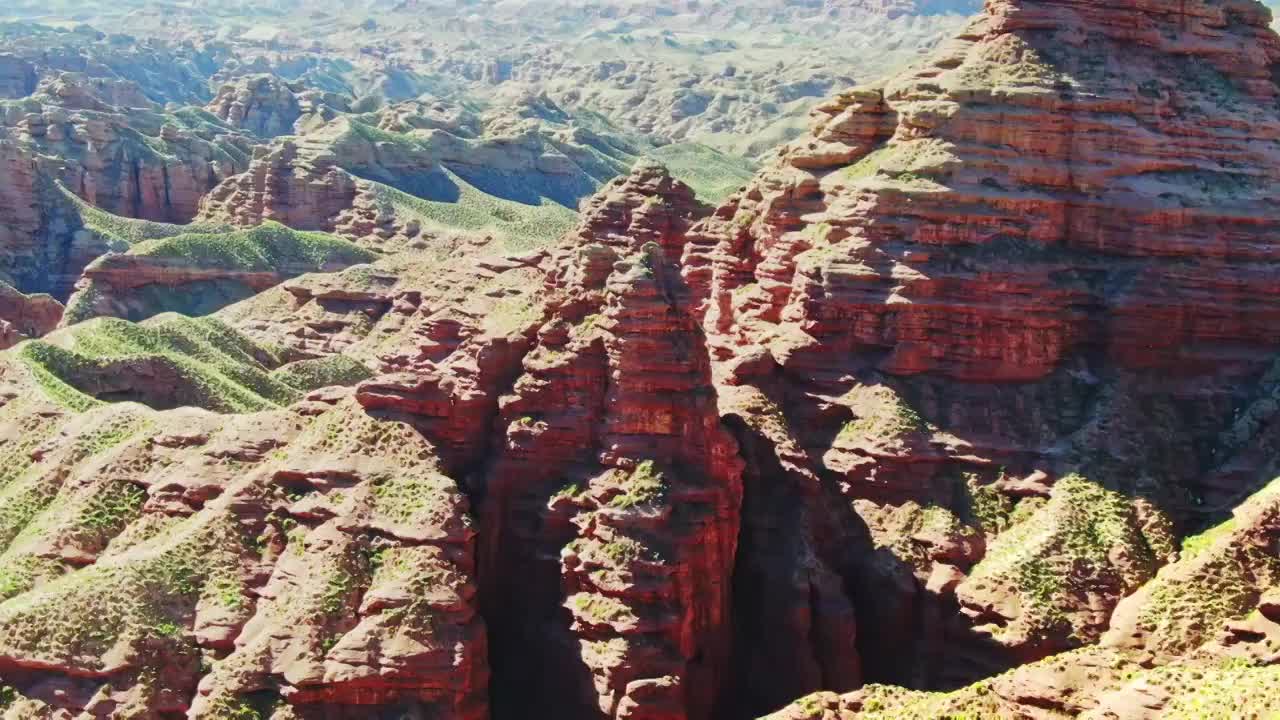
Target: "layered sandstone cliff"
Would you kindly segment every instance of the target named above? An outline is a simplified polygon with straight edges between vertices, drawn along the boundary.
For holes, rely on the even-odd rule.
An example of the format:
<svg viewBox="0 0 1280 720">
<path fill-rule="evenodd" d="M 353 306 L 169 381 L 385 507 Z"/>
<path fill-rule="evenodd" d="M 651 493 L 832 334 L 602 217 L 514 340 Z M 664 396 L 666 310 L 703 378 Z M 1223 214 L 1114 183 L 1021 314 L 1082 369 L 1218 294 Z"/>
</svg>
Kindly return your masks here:
<svg viewBox="0 0 1280 720">
<path fill-rule="evenodd" d="M 889 81 L 845 92 L 815 110 L 812 132 L 782 149 L 774 165 L 691 233 L 684 264 L 686 281 L 698 292 L 722 407 L 744 407 L 744 451 L 778 458 L 765 483 L 818 483 L 852 510 L 836 529 L 846 544 L 871 535 L 860 556 L 838 571 L 858 621 L 858 647 L 870 680 L 941 689 L 1099 640 L 1112 627 L 1117 603 L 1156 580 L 1159 567 L 1176 558 L 1176 537 L 1213 521 L 1276 474 L 1271 389 L 1280 315 L 1274 190 L 1280 150 L 1272 69 L 1280 51 L 1260 3 L 1110 3 L 989 1 L 983 15 L 928 60 Z M 744 528 L 752 527 L 750 469 Z"/>
<path fill-rule="evenodd" d="M 119 92 L 108 93 L 105 101 L 96 85 L 104 82 L 81 74 L 63 73 L 47 79 L 30 99 L 5 106 L 3 122 L 7 138 L 37 153 L 44 170 L 94 206 L 119 215 L 165 222 L 188 222 L 195 214 L 201 196 L 222 179 L 244 169 L 250 144 L 229 128 L 198 119 L 166 115 L 137 90 L 123 97 Z"/>
<path fill-rule="evenodd" d="M 247 230 L 225 228 L 199 232 L 180 232 L 171 236 L 140 242 L 123 252 L 106 254 L 87 265 L 69 300 L 60 325 L 66 326 L 95 317 L 106 316 L 138 321 L 169 311 L 191 316 L 204 316 L 302 274 L 333 272 L 376 259 L 377 254 L 328 234 L 298 231 L 270 222 Z"/>
<path fill-rule="evenodd" d="M 248 167 L 249 141 L 233 128 L 185 114 L 160 111 L 130 83 L 104 95 L 127 104 L 113 105 L 104 99 L 103 80 L 69 72 L 47 79 L 32 96 L 0 107 L 0 158 L 7 172 L 0 207 L 0 239 L 6 250 L 0 269 L 5 279 L 23 292 L 48 292 L 64 300 L 83 268 L 108 250 L 121 250 L 133 241 L 167 232 L 161 227 L 132 225 L 125 233 L 108 214 L 162 223 L 186 223 L 194 218 L 201 198 L 222 179 Z"/>
<path fill-rule="evenodd" d="M 267 138 L 293 133 L 295 125 L 303 114 L 297 90 L 274 76 L 259 75 L 239 78 L 237 82 L 224 84 L 206 109 L 232 126 L 247 130 L 258 136 Z"/>
</svg>

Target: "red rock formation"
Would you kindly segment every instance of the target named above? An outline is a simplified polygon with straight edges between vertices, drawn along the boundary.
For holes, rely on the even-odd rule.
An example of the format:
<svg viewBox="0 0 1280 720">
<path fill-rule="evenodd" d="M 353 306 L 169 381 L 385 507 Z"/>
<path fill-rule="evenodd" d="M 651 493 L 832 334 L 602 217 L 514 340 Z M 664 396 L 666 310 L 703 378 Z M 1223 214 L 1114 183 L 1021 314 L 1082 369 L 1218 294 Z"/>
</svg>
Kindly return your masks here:
<svg viewBox="0 0 1280 720">
<path fill-rule="evenodd" d="M 223 716 L 263 710 L 356 720 L 383 706 L 453 720 L 486 719 L 487 666 L 483 620 L 475 612 L 474 541 L 465 496 L 432 466 L 429 442 L 406 425 L 369 416 L 343 392 L 323 391 L 285 411 L 225 417 L 190 409 L 159 413 L 125 403 L 74 416 L 40 400 L 27 389 L 19 401 L 9 392 L 0 413 L 6 479 L 33 504 L 33 516 L 6 521 L 3 537 L 11 570 L 5 597 L 28 593 L 29 602 L 10 603 L 0 615 L 0 671 L 18 696 L 9 711 L 30 716 Z M 5 379 L 25 383 L 6 358 Z"/>
<path fill-rule="evenodd" d="M 6 284 L 0 283 L 0 349 L 5 349 L 24 339 L 39 337 L 51 331 L 58 326 L 64 307 L 49 295 L 25 295 Z"/>
<path fill-rule="evenodd" d="M 0 189 L 0 242 L 7 252 L 0 264 L 0 280 L 26 292 L 47 292 L 58 297 L 66 297 L 83 267 L 110 248 L 110 241 L 85 229 L 79 210 L 51 181 L 41 168 L 37 152 L 0 138 L 0 162 L 4 167 L 7 180 Z"/>
<path fill-rule="evenodd" d="M 44 82 L 32 98 L 6 106 L 0 114 L 0 161 L 5 165 L 7 178 L 0 203 L 0 241 L 8 251 L 0 266 L 4 280 L 25 292 L 48 292 L 64 300 L 84 267 L 110 249 L 120 250 L 130 239 L 113 235 L 118 228 L 105 229 L 85 216 L 94 213 L 67 196 L 68 191 L 96 208 L 125 217 L 179 223 L 192 220 L 202 196 L 224 178 L 247 166 L 248 141 L 228 128 L 182 129 L 141 95 L 136 85 L 88 78 L 74 73 L 63 73 Z M 122 102 L 121 108 L 105 102 L 101 94 Z"/>
<path fill-rule="evenodd" d="M 553 703 L 567 717 L 711 718 L 724 692 L 733 638 L 730 603 L 741 494 L 736 446 L 716 415 L 706 355 L 676 265 L 685 231 L 699 209 L 691 191 L 655 166 L 642 165 L 587 204 L 579 229 L 553 250 L 506 258 L 459 259 L 400 290 L 377 281 L 357 293 L 348 272 L 325 281 L 331 291 L 298 281 L 285 288 L 300 302 L 296 321 L 340 329 L 337 334 L 293 345 L 319 349 L 348 344 L 347 355 L 368 353 L 367 341 L 351 335 L 356 326 L 338 320 L 374 302 L 377 320 L 367 337 L 378 340 L 383 376 L 360 385 L 356 397 L 367 410 L 407 418 L 433 443 L 447 473 L 468 477 L 467 488 L 480 500 L 481 604 L 491 630 L 496 696 L 515 704 L 494 712 L 518 712 L 520 705 Z M 262 324 L 256 331 L 279 337 L 281 330 Z M 249 312 L 236 323 L 249 327 Z"/>
<path fill-rule="evenodd" d="M 295 229 L 308 230 L 331 229 L 335 216 L 352 204 L 356 191 L 356 180 L 330 163 L 303 164 L 296 171 L 293 164 L 299 153 L 298 144 L 289 140 L 276 150 L 258 149 L 248 172 L 216 187 L 201 202 L 201 218 L 227 220 L 242 226 L 254 226 L 266 220 L 274 220 Z"/>
<path fill-rule="evenodd" d="M 993 0 L 968 29 L 915 68 L 883 83 L 846 92 L 815 110 L 812 132 L 782 149 L 773 165 L 688 236 L 683 264 L 686 281 L 700 298 L 722 413 L 739 414 L 750 469 L 773 457 L 770 475 L 813 490 L 829 518 L 839 496 L 851 512 L 832 518 L 827 543 L 863 551 L 816 553 L 836 575 L 833 595 L 857 608 L 862 654 L 901 660 L 866 664 L 872 678 L 925 686 L 957 682 L 1098 638 L 1115 603 L 1171 554 L 1161 518 L 1194 523 L 1195 496 L 1226 502 L 1273 472 L 1270 405 L 1259 403 L 1230 449 L 1214 450 L 1237 408 L 1269 398 L 1271 385 L 1256 380 L 1271 363 L 1280 327 L 1280 282 L 1274 190 L 1280 152 L 1272 64 L 1280 60 L 1280 43 L 1261 4 Z M 989 542 L 1023 517 L 1043 528 L 1076 526 L 1040 499 L 1073 470 L 1102 486 L 1149 499 L 1117 514 L 1114 538 L 1135 562 L 1117 582 L 1113 568 L 1059 549 L 1047 535 L 1010 565 L 1025 574 L 1072 554 L 1103 593 L 1085 602 L 1046 587 L 1047 606 L 1089 613 L 1089 621 L 1034 637 L 1015 629 L 1034 614 L 1025 579 L 989 597 L 973 588 L 1001 559 L 955 550 L 957 539 L 977 532 Z M 750 533 L 754 492 L 749 468 L 744 533 Z M 799 615 L 798 594 L 771 618 Z M 768 509 L 757 522 L 776 527 L 779 513 Z M 739 576 L 754 555 L 744 539 Z M 828 683 L 811 674 L 809 690 Z"/>
<path fill-rule="evenodd" d="M 730 649 L 730 580 L 737 543 L 741 461 L 716 415 L 700 334 L 685 310 L 676 268 L 682 234 L 696 206 L 691 191 L 653 166 L 638 166 L 627 179 L 614 182 L 584 208 L 582 225 L 553 256 L 537 343 L 523 361 L 523 374 L 501 402 L 496 427 L 506 431 L 482 483 L 483 565 L 495 571 L 484 576 L 494 625 L 495 652 L 509 650 L 496 681 L 551 702 L 572 703 L 575 716 L 622 718 L 703 718 L 712 716 L 725 677 Z M 517 614 L 502 610 L 501 598 L 524 587 L 530 603 Z M 556 679 L 566 666 L 580 671 Z"/>
<path fill-rule="evenodd" d="M 4 118 L 15 140 L 39 150 L 46 171 L 85 200 L 109 212 L 129 217 L 168 222 L 187 223 L 194 216 L 201 197 L 222 179 L 244 170 L 249 143 L 230 132 L 207 136 L 207 130 L 184 130 L 155 111 L 154 106 L 135 90 L 118 108 L 99 100 L 90 78 L 65 72 L 43 84 L 34 98 L 37 102 L 24 105 L 19 116 Z"/>
<path fill-rule="evenodd" d="M 203 200 L 199 217 L 204 220 L 248 226 L 273 219 L 295 228 L 328 230 L 361 243 L 390 249 L 444 245 L 475 234 L 475 210 L 492 215 L 495 227 L 509 222 L 521 209 L 477 207 L 474 197 L 484 195 L 534 206 L 554 203 L 569 209 L 624 169 L 639 151 L 621 137 L 603 138 L 566 120 L 566 114 L 544 97 L 522 95 L 477 118 L 471 112 L 424 103 L 402 103 L 382 111 L 377 124 L 362 116 L 341 117 L 313 128 L 299 138 L 285 138 L 258 150 L 249 171 L 226 180 Z M 462 228 L 411 207 L 415 198 L 433 203 L 457 203 L 468 207 L 467 224 Z"/>
<path fill-rule="evenodd" d="M 1220 516 L 1278 470 L 1280 296 L 1276 202 L 1280 41 L 1252 1 L 991 0 L 984 15 L 928 61 L 886 83 L 850 91 L 817 108 L 812 131 L 712 215 L 665 173 L 643 164 L 584 206 L 581 226 L 559 245 L 523 254 L 401 258 L 323 278 L 302 278 L 221 314 L 237 327 L 295 357 L 353 356 L 380 370 L 353 393 L 325 390 L 286 412 L 209 423 L 226 442 L 154 434 L 139 452 L 164 454 L 174 466 L 131 456 L 122 476 L 19 443 L 19 487 L 79 487 L 116 476 L 145 486 L 149 508 L 251 536 L 198 549 L 245 588 L 253 608 L 220 600 L 226 577 L 200 579 L 199 592 L 161 589 L 184 636 L 158 680 L 144 683 L 139 636 L 171 649 L 176 641 L 145 632 L 89 653 L 26 643 L 46 628 L 19 603 L 0 605 L 0 668 L 23 695 L 76 711 L 138 701 L 156 712 L 216 713 L 258 697 L 346 719 L 392 704 L 449 718 L 481 718 L 491 665 L 493 715 L 615 719 L 757 717 L 817 689 L 778 718 L 1104 715 L 1145 717 L 1232 684 L 1275 687 L 1277 516 L 1273 486 L 1239 508 L 1233 523 L 1178 548 L 1177 537 Z M 208 216 L 329 228 L 362 221 L 363 184 L 347 172 L 400 172 L 473 147 L 455 136 L 412 152 L 330 127 L 336 136 L 280 143 L 210 195 Z M 6 551 L 91 568 L 114 556 L 110 541 L 70 533 Z M 19 403 L 4 420 L 15 438 L 44 415 Z M 44 576 L 68 570 L 37 563 L 28 587 L 66 588 Z M 103 416 L 67 416 L 66 441 Z M 35 381 L 19 362 L 4 373 L 32 394 Z M 131 555 L 126 535 L 121 562 L 143 562 L 161 541 Z M 564 160 L 539 154 L 534 165 L 550 172 Z M 194 652 L 218 661 L 202 675 Z M 394 218 L 371 225 L 398 235 Z"/>
<path fill-rule="evenodd" d="M 224 84 L 206 108 L 212 113 L 232 126 L 247 130 L 260 137 L 269 138 L 293 133 L 295 124 L 302 115 L 302 111 L 296 90 L 275 76 L 268 74 L 238 78 L 235 83 Z"/>
<path fill-rule="evenodd" d="M 34 238 L 40 227 L 42 220 L 37 189 L 38 178 L 34 158 L 12 143 L 0 141 L 0 160 L 7 181 L 0 185 L 0 243 L 12 255 L 33 260 L 40 251 L 35 245 Z M 3 269 L 3 280 L 16 286 L 21 282 L 16 274 L 29 271 L 25 266 L 27 262 L 9 262 Z"/>
<path fill-rule="evenodd" d="M 86 268 L 67 304 L 63 327 L 95 317 L 116 317 L 137 322 L 167 311 L 190 316 L 203 316 L 305 273 L 330 273 L 377 259 L 376 255 L 330 236 L 300 233 L 276 224 L 267 224 L 249 231 L 231 232 L 213 237 L 237 248 L 235 253 L 220 255 L 184 249 L 184 240 L 209 243 L 210 235 L 180 236 L 139 246 L 138 252 L 112 253 L 97 259 Z"/>
</svg>

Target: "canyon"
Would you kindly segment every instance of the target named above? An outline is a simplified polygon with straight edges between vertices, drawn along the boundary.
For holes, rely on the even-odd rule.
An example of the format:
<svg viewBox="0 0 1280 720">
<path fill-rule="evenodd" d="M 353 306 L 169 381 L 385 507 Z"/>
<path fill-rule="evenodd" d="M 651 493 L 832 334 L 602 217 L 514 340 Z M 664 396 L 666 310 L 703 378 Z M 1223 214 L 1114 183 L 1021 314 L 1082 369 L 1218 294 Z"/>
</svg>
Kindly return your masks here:
<svg viewBox="0 0 1280 720">
<path fill-rule="evenodd" d="M 487 16 L 415 0 L 334 6 L 176 3 L 166 11 L 134 0 L 86 12 L 86 21 L 127 18 L 142 40 L 76 26 L 0 32 L 0 356 L 0 717 L 276 720 L 556 718 L 630 720 L 1271 717 L 1280 704 L 1280 59 L 1270 10 L 1254 0 L 989 0 L 980 8 L 953 3 L 596 3 L 494 4 Z M 809 24 L 818 44 L 901 31 L 900 44 L 853 70 L 844 48 L 812 66 L 770 32 Z M 11 12 L 24 29 L 63 11 L 19 2 Z M 681 66 L 695 35 L 671 29 L 693 17 L 702 29 L 697 62 Z M 617 43 L 635 50 L 627 62 L 583 55 Z M 472 40 L 443 53 L 434 25 Z M 680 110 L 689 90 L 728 99 Z"/>
</svg>

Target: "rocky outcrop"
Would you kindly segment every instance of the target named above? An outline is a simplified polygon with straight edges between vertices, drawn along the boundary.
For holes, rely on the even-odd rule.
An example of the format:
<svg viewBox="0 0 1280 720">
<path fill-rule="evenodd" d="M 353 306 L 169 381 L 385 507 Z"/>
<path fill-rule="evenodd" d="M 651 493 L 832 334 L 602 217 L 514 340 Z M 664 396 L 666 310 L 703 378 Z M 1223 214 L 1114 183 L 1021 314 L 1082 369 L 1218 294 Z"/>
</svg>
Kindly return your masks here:
<svg viewBox="0 0 1280 720">
<path fill-rule="evenodd" d="M 277 77 L 268 75 L 240 77 L 236 82 L 223 85 L 207 107 L 209 111 L 230 125 L 250 132 L 259 137 L 270 138 L 293 133 L 295 125 L 303 113 L 296 90 Z"/>
<path fill-rule="evenodd" d="M 483 577 L 482 596 L 490 603 L 495 653 L 506 653 L 496 667 L 495 686 L 541 702 L 556 702 L 580 717 L 706 718 L 715 708 L 730 654 L 730 580 L 736 551 L 741 467 L 732 438 L 719 423 L 710 391 L 709 369 L 696 326 L 686 312 L 676 267 L 682 232 L 697 209 L 692 192 L 655 166 L 641 164 L 626 179 L 615 181 L 584 207 L 582 225 L 550 258 L 544 304 L 529 319 L 542 319 L 535 338 L 519 325 L 511 327 L 535 341 L 521 363 L 519 379 L 499 401 L 496 425 L 502 432 L 482 479 L 482 564 L 495 570 Z M 520 591 L 528 601 L 519 609 L 504 609 L 504 599 Z"/>
<path fill-rule="evenodd" d="M 287 140 L 276 149 L 258 148 L 247 172 L 229 179 L 216 187 L 202 199 L 200 217 L 204 220 L 228 221 L 239 226 L 253 226 L 270 220 L 301 230 L 332 230 L 337 224 L 338 216 L 353 206 L 358 192 L 357 180 L 336 165 L 332 156 L 322 155 L 312 161 L 295 141 Z"/>
<path fill-rule="evenodd" d="M 167 311 L 194 317 L 208 314 L 302 274 L 334 272 L 376 259 L 378 255 L 328 234 L 299 232 L 271 222 L 252 229 L 209 233 L 184 233 L 141 243 L 122 253 L 108 253 L 88 265 L 70 298 L 62 324 L 67 325 L 102 316 L 139 321 Z"/>
<path fill-rule="evenodd" d="M 49 396 L 88 409 L 126 396 L 104 388 L 108 379 L 146 375 L 140 366 L 89 380 L 95 349 L 109 348 L 109 362 L 167 361 L 185 380 L 190 357 L 204 373 L 188 386 L 224 392 L 227 379 L 259 393 L 271 390 L 254 365 L 226 365 L 271 337 L 273 363 L 307 358 L 362 357 L 381 371 L 347 399 L 342 390 L 324 390 L 283 411 L 197 421 L 140 414 L 144 428 L 184 426 L 182 437 L 140 440 L 120 477 L 142 494 L 117 532 L 139 534 L 152 511 L 190 518 L 138 546 L 137 557 L 166 556 L 198 540 L 209 574 L 188 581 L 191 591 L 149 585 L 175 629 L 156 648 L 171 669 L 158 680 L 143 679 L 152 655 L 117 664 L 105 648 L 71 657 L 58 647 L 14 645 L 8 651 L 15 668 L 41 662 L 41 673 L 5 672 L 23 702 L 101 713 L 106 703 L 209 715 L 257 706 L 360 717 L 372 707 L 410 707 L 452 718 L 483 718 L 488 667 L 499 697 L 521 705 L 553 700 L 571 717 L 712 717 L 723 698 L 733 639 L 731 594 L 742 493 L 737 446 L 716 411 L 707 356 L 677 268 L 686 229 L 706 209 L 661 167 L 643 164 L 588 204 L 581 227 L 556 247 L 519 256 L 459 256 L 426 269 L 394 258 L 329 276 L 307 276 L 263 295 L 293 297 L 292 320 L 256 299 L 218 313 L 246 333 L 244 338 L 212 321 L 78 324 L 34 353 L 4 359 L 5 374 L 24 397 L 54 392 L 26 384 L 37 376 L 71 383 L 88 397 L 60 389 Z M 0 632 L 24 633 L 35 619 L 0 615 Z M 167 453 L 165 482 L 138 453 Z M 66 419 L 100 427 L 112 406 Z M 66 602 L 87 607 L 99 585 L 90 584 Z M 475 498 L 478 519 L 473 530 L 459 487 Z M 190 463 L 229 462 L 225 477 Z M 211 395 L 201 402 L 227 413 L 238 408 Z M 128 609 L 123 628 L 152 612 Z M 99 572 L 92 554 L 78 573 Z M 17 590 L 43 587 L 43 575 Z M 122 567 L 134 561 L 123 543 Z M 487 569 L 472 586 L 476 564 Z"/>
<path fill-rule="evenodd" d="M 469 114 L 456 129 L 461 135 L 436 127 L 436 111 L 419 103 L 407 103 L 387 109 L 376 127 L 357 117 L 341 117 L 296 139 L 290 137 L 258 150 L 248 172 L 228 179 L 203 198 L 200 219 L 249 226 L 271 219 L 299 229 L 323 229 L 380 249 L 439 246 L 465 235 L 505 236 L 535 233 L 539 242 L 550 242 L 580 200 L 623 171 L 640 151 L 619 138 L 603 138 L 570 122 L 562 113 L 550 120 L 542 116 L 555 113 L 518 104 L 479 118 Z M 484 127 L 480 137 L 470 137 L 474 127 Z"/>
<path fill-rule="evenodd" d="M 190 130 L 158 111 L 141 94 L 123 110 L 105 104 L 87 85 L 95 82 L 81 75 L 64 73 L 42 86 L 42 91 L 23 104 L 7 106 L 3 120 L 13 140 L 39 152 L 42 169 L 91 204 L 116 215 L 165 222 L 188 222 L 193 218 L 201 197 L 220 180 L 246 168 L 249 143 L 229 129 L 212 125 Z"/>
<path fill-rule="evenodd" d="M 689 190 L 657 166 L 643 164 L 609 185 L 584 207 L 582 224 L 554 248 L 515 257 L 456 257 L 425 272 L 389 259 L 369 271 L 300 279 L 275 292 L 292 297 L 290 319 L 262 320 L 281 298 L 230 308 L 221 314 L 247 333 L 299 353 L 341 352 L 354 358 L 374 355 L 384 374 L 359 386 L 356 397 L 368 411 L 407 417 L 435 444 L 448 472 L 464 478 L 479 507 L 481 606 L 489 625 L 498 715 L 550 701 L 572 717 L 711 717 L 722 700 L 733 638 L 730 602 L 741 492 L 736 446 L 715 412 L 707 362 L 676 265 L 687 226 L 703 211 Z"/>
<path fill-rule="evenodd" d="M 32 510 L 5 523 L 6 597 L 26 596 L 31 602 L 10 602 L 0 616 L 0 664 L 9 687 L 7 716 L 223 716 L 247 713 L 362 718 L 379 705 L 458 720 L 485 718 L 486 665 L 484 627 L 474 604 L 474 533 L 467 525 L 467 501 L 452 482 L 431 469 L 426 441 L 406 425 L 372 417 L 340 392 L 329 391 L 285 410 L 231 417 L 188 409 L 159 413 L 126 403 L 74 415 L 28 395 L 1 408 L 7 487 L 27 498 Z"/>
<path fill-rule="evenodd" d="M 0 264 L 0 276 L 23 292 L 46 292 L 65 300 L 82 269 L 109 249 L 120 250 L 139 240 L 171 233 L 165 227 L 128 222 L 128 218 L 174 223 L 192 220 L 201 197 L 221 179 L 248 166 L 248 142 L 226 126 L 181 127 L 178 117 L 157 111 L 145 98 L 137 96 L 123 110 L 100 99 L 102 81 L 64 72 L 48 81 L 30 98 L 6 105 L 0 113 L 0 160 L 7 168 L 3 200 L 0 204 L 0 239 L 7 252 Z"/>
<path fill-rule="evenodd" d="M 104 252 L 124 244 L 122 240 L 88 229 L 82 204 L 77 202 L 42 171 L 39 156 L 31 150 L 0 138 L 0 160 L 6 172 L 7 181 L 0 190 L 0 241 L 6 252 L 0 264 L 0 280 L 26 293 L 50 293 L 56 298 L 66 298 L 82 268 Z"/>
<path fill-rule="evenodd" d="M 7 98 L 23 98 L 32 94 L 36 89 L 38 78 L 35 68 L 32 64 L 21 58 L 10 54 L 0 55 L 0 97 Z"/>
<path fill-rule="evenodd" d="M 1162 569 L 1155 579 L 1124 599 L 1116 609 L 1102 642 L 1105 646 L 1141 652 L 1162 663 L 1168 663 L 1208 644 L 1214 654 L 1238 657 L 1266 665 L 1280 660 L 1273 646 L 1280 630 L 1274 592 L 1280 583 L 1280 481 L 1274 481 L 1236 508 L 1229 520 L 1184 543 L 1180 560 Z"/>
<path fill-rule="evenodd" d="M 40 337 L 57 327 L 63 312 L 63 306 L 52 297 L 44 294 L 26 295 L 6 284 L 0 283 L 0 349 L 7 349 L 23 339 Z"/>
<path fill-rule="evenodd" d="M 20 287 L 26 287 L 24 274 L 32 273 L 28 266 L 37 264 L 35 259 L 45 251 L 35 241 L 44 219 L 41 212 L 38 185 L 39 181 L 33 157 L 14 144 L 0 140 L 0 157 L 7 180 L 0 188 L 0 243 L 13 258 L 3 270 L 3 280 Z"/>
<path fill-rule="evenodd" d="M 1179 559 L 1163 568 L 1153 580 L 1121 602 L 1101 643 L 1021 666 L 983 682 L 948 693 L 914 691 L 876 684 L 848 694 L 816 693 L 769 716 L 770 720 L 817 720 L 828 717 L 922 719 L 965 713 L 982 717 L 1076 717 L 1095 720 L 1195 717 L 1227 707 L 1242 715 L 1266 715 L 1280 700 L 1276 646 L 1280 633 L 1280 618 L 1274 592 L 1280 560 L 1275 552 L 1280 481 L 1274 481 L 1239 507 L 1233 519 L 1185 542 Z"/>
<path fill-rule="evenodd" d="M 99 98 L 109 104 L 125 107 L 141 107 L 154 103 L 204 104 L 210 97 L 208 82 L 210 73 L 227 62 L 233 53 L 226 44 L 215 41 L 184 42 L 170 12 L 161 12 L 167 29 L 162 34 L 149 33 L 143 26 L 146 21 L 128 8 L 128 20 L 114 13 L 123 9 L 118 6 L 103 6 L 98 8 L 79 8 L 80 16 L 72 27 L 34 22 L 10 21 L 0 33 L 0 41 L 12 67 L 21 68 L 10 77 L 23 76 L 27 92 L 6 97 L 26 97 L 35 89 L 37 82 L 55 78 L 62 73 L 75 73 L 88 78 L 94 86 L 105 91 Z M 143 104 L 117 102 L 112 91 L 123 86 L 121 82 L 132 86 L 149 100 Z M 16 17 L 52 17 L 59 11 L 47 5 L 29 8 L 15 8 Z M 85 23 L 92 22 L 102 29 L 127 27 L 129 34 L 121 32 L 104 33 Z M 111 16 L 100 22 L 88 19 L 99 11 Z M 35 75 L 28 75 L 24 67 L 30 67 Z"/>
<path fill-rule="evenodd" d="M 1206 706 L 1262 715 L 1277 705 L 1276 485 L 1257 491 L 1280 471 L 1276 178 L 1280 44 L 1261 5 L 1244 1 L 990 0 L 984 14 L 928 60 L 888 81 L 847 91 L 816 108 L 812 129 L 716 211 L 661 169 L 643 162 L 581 206 L 581 223 L 558 242 L 503 246 L 477 221 L 468 238 L 436 245 L 440 205 L 470 224 L 472 190 L 529 208 L 596 182 L 631 150 L 602 151 L 603 135 L 566 123 L 549 97 L 525 96 L 511 112 L 476 113 L 422 100 L 337 120 L 259 151 L 249 170 L 223 181 L 204 203 L 201 217 L 251 225 L 269 219 L 356 235 L 393 256 L 329 275 L 296 277 L 201 321 L 76 326 L 2 356 L 15 474 L 0 494 L 0 532 L 19 602 L 0 604 L 0 668 L 22 712 L 111 713 L 122 707 L 197 715 L 522 717 L 541 707 L 568 718 L 748 718 L 896 717 L 1193 717 Z M 155 434 L 117 470 L 97 454 L 135 432 L 116 412 L 212 438 Z M 145 412 L 120 400 L 176 405 L 177 393 L 137 392 L 144 382 L 177 388 L 223 416 Z M 59 629 L 48 607 L 100 609 L 107 640 Z M 110 539 L 50 523 L 84 497 L 95 529 L 130 507 Z M 334 357 L 356 362 L 355 389 L 301 390 L 279 378 L 332 379 Z M 201 570 L 169 583 L 173 552 L 199 554 Z M 485 81 L 509 83 L 516 65 L 486 61 Z M 86 489 L 123 476 L 125 503 Z M 43 217 L 20 202 L 10 212 L 18 224 Z M 119 610 L 99 596 L 142 599 Z M 393 42 L 367 53 L 393 59 Z"/>
</svg>

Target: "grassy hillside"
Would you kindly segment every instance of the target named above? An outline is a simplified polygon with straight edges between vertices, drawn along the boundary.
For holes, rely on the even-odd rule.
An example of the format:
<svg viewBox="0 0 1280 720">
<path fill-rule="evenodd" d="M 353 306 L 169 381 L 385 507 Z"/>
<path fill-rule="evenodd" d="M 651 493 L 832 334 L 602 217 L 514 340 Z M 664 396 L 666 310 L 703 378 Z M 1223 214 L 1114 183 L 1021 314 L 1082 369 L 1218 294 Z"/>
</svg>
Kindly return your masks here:
<svg viewBox="0 0 1280 720">
<path fill-rule="evenodd" d="M 667 167 L 673 177 L 689 185 L 703 202 L 714 205 L 720 203 L 730 194 L 747 183 L 757 169 L 756 164 L 744 158 L 727 154 L 698 143 L 679 143 L 665 146 L 650 152 L 650 156 Z"/>
<path fill-rule="evenodd" d="M 164 312 L 175 312 L 192 316 L 205 315 L 252 295 L 255 288 L 233 277 L 176 283 L 154 282 L 127 289 L 112 288 L 92 277 L 92 272 L 135 257 L 143 257 L 177 261 L 182 265 L 208 270 L 251 273 L 274 273 L 287 278 L 310 272 L 329 272 L 376 260 L 377 255 L 346 240 L 325 233 L 296 231 L 274 222 L 268 222 L 257 228 L 216 232 L 190 232 L 137 242 L 123 254 L 101 257 L 89 267 L 90 281 L 69 298 L 64 324 L 71 324 L 104 315 L 139 321 Z"/>
<path fill-rule="evenodd" d="M 105 401 L 132 400 L 158 408 L 195 406 L 222 413 L 248 412 L 290 404 L 315 387 L 358 382 L 368 376 L 368 371 L 353 361 L 334 359 L 285 364 L 275 349 L 261 346 L 215 318 L 191 318 L 170 314 L 139 324 L 112 318 L 99 318 L 52 334 L 45 339 L 23 343 L 12 352 L 49 398 L 73 410 L 86 410 Z"/>
<path fill-rule="evenodd" d="M 373 261 L 377 255 L 348 241 L 326 233 L 297 231 L 275 222 L 268 222 L 252 229 L 227 232 L 191 232 L 143 242 L 133 247 L 130 254 L 146 257 L 187 259 L 201 267 L 253 272 L 279 271 L 285 268 L 298 268 L 304 272 L 317 272 L 331 266 L 346 266 Z"/>
<path fill-rule="evenodd" d="M 573 227 L 577 219 L 577 213 L 553 202 L 531 205 L 504 199 L 482 192 L 450 172 L 460 191 L 456 202 L 427 200 L 383 184 L 375 184 L 376 197 L 379 203 L 392 209 L 396 216 L 404 220 L 416 220 L 428 231 L 464 231 L 490 234 L 502 238 L 509 249 L 517 250 L 544 245 L 556 239 Z"/>
</svg>

